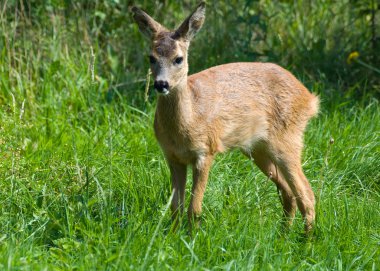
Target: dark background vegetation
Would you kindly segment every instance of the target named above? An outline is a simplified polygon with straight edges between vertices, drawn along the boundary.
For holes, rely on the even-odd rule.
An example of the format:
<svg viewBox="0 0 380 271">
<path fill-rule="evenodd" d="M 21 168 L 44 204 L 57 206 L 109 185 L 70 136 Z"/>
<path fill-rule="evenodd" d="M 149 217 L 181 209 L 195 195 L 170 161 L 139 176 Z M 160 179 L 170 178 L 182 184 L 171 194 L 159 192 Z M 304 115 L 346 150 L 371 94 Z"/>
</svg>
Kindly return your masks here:
<svg viewBox="0 0 380 271">
<path fill-rule="evenodd" d="M 196 72 L 211 66 L 228 62 L 241 61 L 268 61 L 277 63 L 294 72 L 309 88 L 313 88 L 313 82 L 322 81 L 327 84 L 322 88 L 313 91 L 329 93 L 332 98 L 336 95 L 348 95 L 354 97 L 365 95 L 369 92 L 378 96 L 380 87 L 380 73 L 355 61 L 347 63 L 348 55 L 355 51 L 360 52 L 359 60 L 378 69 L 380 61 L 380 19 L 379 4 L 376 0 L 350 1 L 309 0 L 305 1 L 234 0 L 232 1 L 208 1 L 206 22 L 202 30 L 192 44 L 190 58 L 190 72 Z M 105 95 L 108 101 L 112 99 L 115 90 L 128 96 L 131 103 L 138 104 L 142 101 L 143 92 L 136 93 L 136 89 L 143 89 L 148 65 L 147 57 L 149 44 L 139 32 L 137 26 L 133 23 L 129 8 L 133 5 L 138 5 L 167 27 L 173 29 L 187 16 L 198 1 L 128 1 L 112 0 L 80 1 L 60 0 L 40 1 L 1 1 L 1 23 L 0 46 L 2 50 L 1 61 L 22 71 L 28 69 L 28 75 L 36 78 L 34 88 L 38 88 L 39 83 L 46 75 L 61 67 L 60 56 L 76 56 L 80 59 L 86 56 L 90 64 L 90 46 L 94 48 L 96 59 L 96 68 L 97 80 L 109 90 Z M 2 100 L 10 96 L 1 92 Z M 27 61 L 32 56 L 36 61 Z M 51 49 L 56 57 L 52 59 Z M 6 85 L 13 82 L 1 82 Z M 31 63 L 28 67 L 24 63 Z"/>
</svg>

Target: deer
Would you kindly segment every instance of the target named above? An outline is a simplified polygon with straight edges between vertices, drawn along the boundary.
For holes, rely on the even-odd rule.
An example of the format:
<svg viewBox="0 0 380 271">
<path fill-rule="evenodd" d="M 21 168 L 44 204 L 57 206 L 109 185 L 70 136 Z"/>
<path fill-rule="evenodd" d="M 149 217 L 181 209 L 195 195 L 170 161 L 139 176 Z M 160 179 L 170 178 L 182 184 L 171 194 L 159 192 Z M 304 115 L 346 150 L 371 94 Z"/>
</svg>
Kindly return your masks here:
<svg viewBox="0 0 380 271">
<path fill-rule="evenodd" d="M 188 165 L 192 167 L 192 185 L 190 203 L 187 212 L 190 228 L 199 228 L 202 209 L 202 204 L 211 166 L 216 155 L 232 149 L 239 149 L 258 166 L 261 171 L 277 185 L 282 203 L 285 225 L 291 225 L 295 216 L 297 207 L 300 211 L 304 222 L 305 233 L 309 233 L 312 229 L 315 221 L 315 197 L 310 184 L 303 171 L 301 164 L 304 131 L 310 119 L 318 114 L 319 98 L 311 92 L 287 70 L 273 63 L 249 62 L 230 63 L 212 67 L 189 76 L 188 71 L 188 54 L 190 42 L 201 28 L 205 20 L 206 6 L 205 2 L 201 2 L 176 30 L 169 30 L 155 20 L 143 10 L 135 6 L 130 9 L 140 31 L 151 40 L 150 65 L 154 81 L 154 87 L 158 95 L 154 121 L 154 132 L 170 170 L 172 191 L 171 208 L 173 221 L 178 221 L 178 215 L 184 213 L 185 191 Z"/>
</svg>

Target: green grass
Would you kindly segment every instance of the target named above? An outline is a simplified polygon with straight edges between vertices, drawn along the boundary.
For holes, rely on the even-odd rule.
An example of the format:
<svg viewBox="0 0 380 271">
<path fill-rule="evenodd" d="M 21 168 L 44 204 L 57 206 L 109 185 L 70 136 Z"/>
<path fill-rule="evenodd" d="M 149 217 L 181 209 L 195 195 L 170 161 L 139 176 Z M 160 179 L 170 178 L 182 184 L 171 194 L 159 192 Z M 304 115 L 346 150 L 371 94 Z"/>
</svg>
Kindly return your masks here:
<svg viewBox="0 0 380 271">
<path fill-rule="evenodd" d="M 380 268 L 380 172 L 380 148 L 379 144 L 380 110 L 378 101 L 369 97 L 358 101 L 347 98 L 334 99 L 321 93 L 322 107 L 320 115 L 310 123 L 305 137 L 304 168 L 318 198 L 316 231 L 310 240 L 302 239 L 302 222 L 298 213 L 295 224 L 287 234 L 280 231 L 281 207 L 275 187 L 242 155 L 237 152 L 220 155 L 214 163 L 205 197 L 202 228 L 191 238 L 187 233 L 186 222 L 177 233 L 172 233 L 168 205 L 170 194 L 169 172 L 152 131 L 154 111 L 154 94 L 148 103 L 132 106 L 130 98 L 115 91 L 111 102 L 107 102 L 107 82 L 92 82 L 87 62 L 88 56 L 76 58 L 59 58 L 60 64 L 52 64 L 44 79 L 38 81 L 40 93 L 28 91 L 32 86 L 23 73 L 3 73 L 3 104 L 1 108 L 0 153 L 0 209 L 0 270 L 99 270 L 158 269 L 193 270 L 205 269 L 222 270 L 279 270 L 307 269 L 324 270 L 376 270 Z M 313 88 L 316 92 L 325 87 L 322 82 L 316 82 Z M 136 93 L 142 97 L 143 88 L 136 88 Z M 329 145 L 331 136 L 336 141 Z M 186 189 L 188 196 L 191 181 Z"/>
<path fill-rule="evenodd" d="M 238 1 L 228 5 L 219 1 L 210 1 L 215 8 L 209 10 L 205 27 L 194 42 L 190 63 L 194 70 L 229 61 L 260 59 L 276 60 L 293 71 L 310 89 L 321 96 L 321 114 L 311 121 L 306 133 L 303 166 L 318 200 L 316 230 L 310 240 L 302 237 L 303 226 L 299 212 L 293 227 L 287 232 L 280 231 L 282 209 L 275 187 L 251 162 L 238 152 L 219 155 L 213 166 L 205 196 L 201 228 L 191 238 L 187 233 L 186 220 L 176 233 L 172 233 L 168 203 L 170 196 L 169 171 L 153 134 L 155 96 L 152 92 L 147 103 L 143 102 L 147 62 L 145 53 L 140 49 L 148 44 L 142 41 L 135 25 L 130 24 L 127 6 L 116 1 L 94 1 L 87 5 L 71 4 L 72 9 L 63 8 L 69 1 L 58 1 L 41 5 L 34 1 L 9 1 L 9 6 L 1 6 L 0 14 L 0 270 L 324 270 L 380 270 L 380 106 L 376 96 L 379 90 L 378 77 L 358 66 L 345 64 L 345 55 L 358 48 L 368 54 L 364 60 L 371 59 L 368 44 L 370 32 L 364 15 L 344 2 L 316 1 L 312 8 L 304 9 L 301 0 L 274 6 L 272 1 Z M 167 1 L 166 6 L 144 0 L 144 4 L 162 20 L 168 7 L 173 16 L 166 16 L 165 22 L 173 26 L 189 9 L 175 1 Z M 92 80 L 90 44 L 95 50 L 95 78 Z M 326 35 L 318 14 L 322 14 L 324 23 L 334 20 Z M 243 2 L 247 4 L 236 16 L 219 16 L 233 13 Z M 251 29 L 254 24 L 261 33 L 253 38 Z M 329 11 L 346 14 L 341 20 Z M 187 203 L 191 184 L 190 180 L 187 187 Z M 237 21 L 241 24 L 237 32 L 235 27 Z M 262 17 L 255 16 L 257 9 Z M 347 33 L 341 34 L 342 26 Z"/>
</svg>

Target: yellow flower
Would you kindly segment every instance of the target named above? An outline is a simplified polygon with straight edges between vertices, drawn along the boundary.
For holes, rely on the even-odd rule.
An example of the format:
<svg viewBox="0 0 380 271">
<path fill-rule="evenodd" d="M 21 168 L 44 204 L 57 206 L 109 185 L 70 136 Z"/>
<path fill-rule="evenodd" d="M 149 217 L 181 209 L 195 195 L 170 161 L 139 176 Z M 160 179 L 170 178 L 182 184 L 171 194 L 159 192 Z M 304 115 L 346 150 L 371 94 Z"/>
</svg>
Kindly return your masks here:
<svg viewBox="0 0 380 271">
<path fill-rule="evenodd" d="M 354 61 L 359 57 L 359 53 L 356 51 L 352 52 L 351 52 L 347 58 L 347 63 L 350 64 Z"/>
</svg>

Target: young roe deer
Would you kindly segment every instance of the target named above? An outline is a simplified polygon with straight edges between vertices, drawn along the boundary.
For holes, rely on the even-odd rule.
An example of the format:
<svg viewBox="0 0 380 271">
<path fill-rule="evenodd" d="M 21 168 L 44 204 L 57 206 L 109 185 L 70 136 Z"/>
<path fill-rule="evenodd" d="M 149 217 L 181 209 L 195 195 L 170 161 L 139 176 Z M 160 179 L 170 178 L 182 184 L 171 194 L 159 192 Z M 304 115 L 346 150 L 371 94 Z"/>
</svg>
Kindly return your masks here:
<svg viewBox="0 0 380 271">
<path fill-rule="evenodd" d="M 240 148 L 244 154 L 253 159 L 256 164 L 277 186 L 281 192 L 285 217 L 291 225 L 298 205 L 304 219 L 306 232 L 311 231 L 315 217 L 315 201 L 313 192 L 301 166 L 301 154 L 303 146 L 303 133 L 309 119 L 318 113 L 319 99 L 312 94 L 288 71 L 274 64 L 268 63 L 232 63 L 213 67 L 195 74 L 188 76 L 188 50 L 191 40 L 200 29 L 205 19 L 205 5 L 203 1 L 190 16 L 174 31 L 169 31 L 136 6 L 132 8 L 133 16 L 141 31 L 151 39 L 152 45 L 150 56 L 151 69 L 154 77 L 154 86 L 159 95 L 157 105 L 154 124 L 155 134 L 170 167 L 173 196 L 171 206 L 175 221 L 179 211 L 183 212 L 184 203 L 187 165 L 192 165 L 193 175 L 193 184 L 190 205 L 188 211 L 190 225 L 198 220 L 202 207 L 202 203 L 211 164 L 216 154 L 234 148 Z"/>
</svg>

